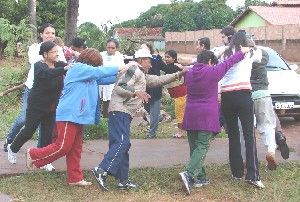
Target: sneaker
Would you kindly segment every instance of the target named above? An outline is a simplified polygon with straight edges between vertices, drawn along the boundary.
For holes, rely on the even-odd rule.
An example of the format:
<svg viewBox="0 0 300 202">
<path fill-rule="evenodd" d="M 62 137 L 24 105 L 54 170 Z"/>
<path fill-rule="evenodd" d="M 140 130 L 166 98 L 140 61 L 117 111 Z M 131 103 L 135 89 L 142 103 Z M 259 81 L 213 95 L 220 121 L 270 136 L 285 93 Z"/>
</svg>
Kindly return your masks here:
<svg viewBox="0 0 300 202">
<path fill-rule="evenodd" d="M 73 183 L 67 183 L 71 186 L 81 186 L 83 187 L 87 186 L 91 186 L 92 184 L 92 182 L 84 181 L 86 180 L 81 180 L 81 181 Z"/>
<path fill-rule="evenodd" d="M 289 157 L 289 150 L 288 146 L 286 142 L 286 139 L 283 133 L 279 131 L 275 133 L 276 144 L 277 144 L 281 153 L 282 158 L 284 159 L 288 159 Z"/>
<path fill-rule="evenodd" d="M 10 144 L 7 145 L 7 152 L 8 150 L 7 154 L 8 160 L 11 164 L 16 164 L 16 153 L 12 152 L 10 146 L 12 145 Z"/>
<path fill-rule="evenodd" d="M 209 179 L 205 179 L 199 180 L 201 179 L 195 179 L 194 182 L 193 186 L 197 188 L 207 185 L 211 184 L 210 183 L 210 180 Z"/>
<path fill-rule="evenodd" d="M 7 138 L 4 143 L 4 152 L 8 152 L 7 147 L 8 145 Z"/>
<path fill-rule="evenodd" d="M 55 171 L 55 167 L 50 163 L 44 166 L 43 166 L 39 168 L 49 172 Z"/>
<path fill-rule="evenodd" d="M 30 149 L 27 149 L 27 151 L 25 155 L 26 161 L 26 166 L 28 169 L 29 170 L 33 170 L 34 168 L 34 167 L 31 156 L 30 155 Z"/>
<path fill-rule="evenodd" d="M 259 189 L 261 189 L 265 188 L 265 187 L 261 181 L 261 180 L 254 181 L 252 180 L 246 180 L 246 182 L 250 184 Z"/>
<path fill-rule="evenodd" d="M 118 189 L 122 190 L 133 189 L 137 189 L 138 187 L 138 185 L 134 184 L 131 182 L 127 180 L 128 181 L 122 182 L 124 183 L 119 182 L 117 186 Z"/>
<path fill-rule="evenodd" d="M 270 170 L 276 170 L 277 166 L 277 164 L 275 160 L 275 154 L 269 153 L 266 155 L 267 164 L 267 168 Z"/>
<path fill-rule="evenodd" d="M 188 195 L 192 194 L 191 193 L 192 186 L 193 184 L 192 179 L 186 171 L 179 173 L 181 179 L 183 183 L 185 189 Z"/>
<path fill-rule="evenodd" d="M 93 170 L 92 168 L 92 172 L 97 181 L 100 188 L 105 191 L 108 191 L 108 188 L 106 184 L 107 172 L 106 172 L 100 168 L 96 167 Z"/>
</svg>

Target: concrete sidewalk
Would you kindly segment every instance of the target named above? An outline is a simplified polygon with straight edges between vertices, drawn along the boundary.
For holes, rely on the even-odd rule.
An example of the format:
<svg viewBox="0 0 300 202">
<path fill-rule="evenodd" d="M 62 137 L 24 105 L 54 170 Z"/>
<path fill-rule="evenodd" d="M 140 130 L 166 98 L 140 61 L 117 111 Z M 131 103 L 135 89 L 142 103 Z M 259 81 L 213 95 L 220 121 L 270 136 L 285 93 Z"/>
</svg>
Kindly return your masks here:
<svg viewBox="0 0 300 202">
<path fill-rule="evenodd" d="M 189 151 L 187 139 L 151 139 L 147 140 L 135 139 L 132 142 L 132 146 L 130 152 L 130 168 L 154 167 L 159 168 L 185 164 L 189 158 Z M 83 169 L 88 170 L 98 165 L 107 151 L 108 147 L 108 141 L 100 140 L 94 140 L 92 141 L 86 141 L 84 145 L 81 163 Z M 29 141 L 24 145 L 18 154 L 17 159 L 17 164 L 11 165 L 7 159 L 7 154 L 2 149 L 3 141 L 0 141 L 1 150 L 0 155 L 1 166 L 0 167 L 0 175 L 9 175 L 27 172 L 25 164 L 25 153 L 26 149 L 36 145 L 36 141 Z M 223 164 L 228 163 L 228 139 L 221 139 L 219 138 L 212 141 L 211 146 L 207 155 L 206 164 Z M 290 153 L 290 157 L 287 161 L 282 159 L 279 152 L 276 153 L 276 159 L 281 162 L 300 160 L 300 136 L 297 140 L 289 141 L 289 146 L 293 148 L 295 151 Z M 261 140 L 257 140 L 257 147 L 259 160 L 265 161 L 265 152 L 266 150 Z M 57 171 L 62 171 L 66 170 L 65 158 L 61 158 L 53 163 Z"/>
</svg>

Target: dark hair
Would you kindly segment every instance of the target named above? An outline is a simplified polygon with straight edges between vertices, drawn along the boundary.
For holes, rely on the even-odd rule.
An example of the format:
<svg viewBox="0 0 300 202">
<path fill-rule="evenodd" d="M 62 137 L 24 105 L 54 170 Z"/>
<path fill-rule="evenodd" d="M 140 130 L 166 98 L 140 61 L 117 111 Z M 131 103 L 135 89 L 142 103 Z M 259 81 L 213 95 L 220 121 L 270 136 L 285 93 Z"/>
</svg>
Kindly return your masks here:
<svg viewBox="0 0 300 202">
<path fill-rule="evenodd" d="M 164 53 L 167 54 L 173 58 L 174 59 L 176 60 L 173 62 L 177 63 L 178 62 L 177 59 L 177 52 L 174 50 L 169 50 Z"/>
<path fill-rule="evenodd" d="M 218 63 L 218 59 L 217 58 L 212 51 L 206 50 L 202 51 L 199 55 L 198 53 L 197 59 L 198 64 L 199 63 L 208 64 L 210 60 L 212 64 L 216 64 Z"/>
<path fill-rule="evenodd" d="M 208 37 L 204 37 L 199 39 L 198 40 L 199 45 L 203 45 L 206 50 L 210 50 L 210 39 Z"/>
<path fill-rule="evenodd" d="M 81 48 L 81 47 L 85 49 L 86 47 L 87 49 L 87 47 L 85 39 L 78 37 L 76 37 L 72 39 L 71 44 L 73 46 L 77 48 Z"/>
<path fill-rule="evenodd" d="M 52 24 L 48 23 L 43 24 L 38 30 L 38 33 L 43 33 L 47 27 L 51 27 L 55 29 L 55 28 Z"/>
<path fill-rule="evenodd" d="M 112 38 L 111 38 L 107 40 L 106 44 L 110 43 L 111 42 L 115 43 L 117 49 L 118 47 L 119 49 L 119 43 L 116 39 Z"/>
<path fill-rule="evenodd" d="M 225 35 L 226 36 L 233 36 L 236 32 L 235 28 L 231 26 L 227 26 L 223 28 L 220 33 Z"/>
<path fill-rule="evenodd" d="M 230 42 L 229 47 L 224 53 L 225 58 L 230 56 L 233 54 L 233 50 L 234 48 L 235 52 L 239 51 L 241 46 L 246 47 L 250 46 L 249 45 L 249 40 L 247 38 L 245 33 L 243 32 L 237 32 L 232 36 L 232 40 Z"/>
<path fill-rule="evenodd" d="M 38 41 L 40 42 L 44 42 L 43 41 L 39 34 L 44 32 L 46 28 L 50 27 L 54 29 L 56 28 L 51 24 L 49 23 L 47 23 L 43 24 L 38 30 L 38 34 L 39 32 L 37 39 L 38 37 Z"/>
<path fill-rule="evenodd" d="M 54 42 L 50 41 L 45 41 L 47 42 L 43 42 L 40 47 L 39 54 L 39 55 L 43 55 L 41 56 L 45 55 L 43 54 L 49 52 L 50 50 L 56 46 L 57 46 Z"/>
<path fill-rule="evenodd" d="M 96 49 L 92 48 L 88 48 L 84 50 L 83 50 L 79 56 L 78 60 L 77 60 L 78 62 L 94 66 L 94 67 L 101 66 L 103 64 L 103 60 L 101 55 L 99 51 Z"/>
<path fill-rule="evenodd" d="M 230 42 L 232 38 L 232 37 L 236 32 L 235 28 L 231 26 L 226 26 L 228 27 L 224 27 L 221 31 L 220 33 L 223 34 L 228 37 L 228 41 Z"/>
</svg>

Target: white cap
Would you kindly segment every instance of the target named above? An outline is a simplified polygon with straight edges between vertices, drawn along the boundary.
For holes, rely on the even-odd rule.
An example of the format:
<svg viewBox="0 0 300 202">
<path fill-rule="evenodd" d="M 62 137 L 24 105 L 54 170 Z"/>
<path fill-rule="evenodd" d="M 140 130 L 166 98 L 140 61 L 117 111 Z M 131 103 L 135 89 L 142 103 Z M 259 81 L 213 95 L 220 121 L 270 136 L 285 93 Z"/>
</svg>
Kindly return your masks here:
<svg viewBox="0 0 300 202">
<path fill-rule="evenodd" d="M 137 50 L 134 55 L 134 58 L 137 58 L 135 59 L 140 58 L 152 58 L 152 55 L 151 55 L 149 50 L 141 48 L 142 49 Z"/>
</svg>

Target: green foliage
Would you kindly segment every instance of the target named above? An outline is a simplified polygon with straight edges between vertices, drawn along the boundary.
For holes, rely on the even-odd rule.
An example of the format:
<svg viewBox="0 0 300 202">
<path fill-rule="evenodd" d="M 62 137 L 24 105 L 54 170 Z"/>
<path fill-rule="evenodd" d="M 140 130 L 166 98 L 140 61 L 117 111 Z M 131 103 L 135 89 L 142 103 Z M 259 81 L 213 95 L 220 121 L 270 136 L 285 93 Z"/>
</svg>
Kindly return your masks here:
<svg viewBox="0 0 300 202">
<path fill-rule="evenodd" d="M 107 139 L 108 133 L 108 120 L 105 118 L 101 118 L 100 123 L 97 125 L 89 125 L 85 127 L 84 135 L 84 139 L 86 140 L 103 139 Z"/>
<path fill-rule="evenodd" d="M 26 18 L 27 8 L 27 1 L 29 0 L 18 0 L 18 2 L 15 1 L 17 0 L 1 0 L 0 3 L 0 18 L 4 18 L 8 20 L 10 23 L 14 24 L 18 24 L 22 19 Z"/>
<path fill-rule="evenodd" d="M 27 46 L 28 42 L 31 37 L 32 32 L 31 32 L 30 28 L 24 19 L 20 21 L 21 22 L 17 25 L 12 24 L 6 19 L 0 18 L 0 58 L 1 58 L 3 51 L 6 56 L 11 56 L 15 55 L 17 47 L 18 42 L 22 43 L 22 47 L 24 51 Z"/>
<path fill-rule="evenodd" d="M 197 4 L 197 5 L 193 11 L 195 13 L 194 18 L 194 19 L 197 29 L 203 30 L 214 29 L 218 29 L 222 28 L 227 25 L 233 20 L 235 16 L 235 12 L 231 8 L 226 5 L 226 1 L 224 0 L 204 0 Z"/>
<path fill-rule="evenodd" d="M 169 5 L 163 4 L 159 4 L 161 5 L 153 6 L 148 10 L 145 12 L 141 13 L 139 17 L 136 20 L 136 27 L 162 27 L 164 23 L 164 17 L 165 13 L 167 13 L 169 9 Z"/>
<path fill-rule="evenodd" d="M 171 5 L 167 4 L 162 4 L 152 7 L 148 10 L 140 14 L 137 19 L 123 22 L 112 27 L 111 30 L 118 27 L 163 27 L 164 32 L 167 31 L 181 31 L 207 29 L 221 28 L 229 24 L 233 20 L 236 15 L 236 12 L 226 5 L 226 0 L 203 0 L 199 2 L 194 2 L 191 0 L 172 0 Z"/>
<path fill-rule="evenodd" d="M 164 32 L 171 31 L 179 31 L 177 32 L 184 31 L 193 30 L 197 29 L 195 22 L 193 19 L 193 13 L 191 12 L 196 4 L 197 3 L 191 3 L 189 2 L 185 3 L 182 2 L 178 3 L 172 3 L 170 6 L 169 11 L 165 16 L 164 22 L 164 26 L 163 28 Z"/>
<path fill-rule="evenodd" d="M 37 27 L 39 27 L 45 23 L 50 23 L 54 25 L 58 36 L 64 36 L 65 19 L 65 15 L 66 9 L 67 4 L 65 0 L 48 0 L 46 1 L 36 1 L 37 5 L 36 12 L 37 10 Z M 27 19 L 28 13 L 28 0 L 18 0 L 18 2 L 15 0 L 0 0 L 0 18 L 4 18 L 8 20 L 12 24 L 19 24 L 22 19 Z"/>
<path fill-rule="evenodd" d="M 165 110 L 172 118 L 173 120 L 175 117 L 175 103 L 174 99 L 172 99 L 169 95 L 164 93 L 162 97 L 162 101 L 161 99 L 162 104 L 165 109 Z"/>
<path fill-rule="evenodd" d="M 94 24 L 90 22 L 86 22 L 82 24 L 79 27 L 77 32 L 78 36 L 82 37 L 82 38 L 86 39 L 87 43 L 87 46 L 91 48 L 95 48 L 101 51 L 105 50 L 106 42 L 106 41 L 108 38 L 109 37 Z"/>
<path fill-rule="evenodd" d="M 63 37 L 64 36 L 65 22 L 65 16 L 67 4 L 67 0 L 48 0 L 46 1 L 37 1 L 37 25 L 39 28 L 42 24 L 46 23 L 50 23 L 54 25 L 56 31 L 56 35 L 59 36 Z"/>
</svg>

